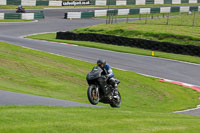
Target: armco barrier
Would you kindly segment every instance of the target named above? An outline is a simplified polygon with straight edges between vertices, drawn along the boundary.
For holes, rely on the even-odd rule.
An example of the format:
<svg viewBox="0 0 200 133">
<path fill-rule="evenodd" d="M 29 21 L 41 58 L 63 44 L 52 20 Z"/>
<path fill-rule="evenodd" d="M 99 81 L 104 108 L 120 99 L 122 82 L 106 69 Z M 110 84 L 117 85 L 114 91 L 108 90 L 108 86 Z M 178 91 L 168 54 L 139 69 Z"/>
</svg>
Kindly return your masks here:
<svg viewBox="0 0 200 133">
<path fill-rule="evenodd" d="M 94 12 L 95 14 L 94 15 L 95 17 L 106 16 L 107 14 L 107 10 L 95 10 Z"/>
<path fill-rule="evenodd" d="M 127 0 L 126 3 L 126 5 L 136 5 L 136 0 Z"/>
<path fill-rule="evenodd" d="M 172 4 L 172 0 L 164 0 L 164 4 Z"/>
<path fill-rule="evenodd" d="M 7 0 L 0 0 L 0 5 L 7 5 Z"/>
<path fill-rule="evenodd" d="M 22 19 L 27 20 L 33 20 L 34 18 L 34 13 L 22 13 Z"/>
<path fill-rule="evenodd" d="M 7 0 L 7 5 L 21 5 L 21 0 Z"/>
<path fill-rule="evenodd" d="M 4 13 L 0 13 L 0 20 L 3 20 L 4 18 Z"/>
<path fill-rule="evenodd" d="M 49 6 L 62 6 L 62 1 L 49 1 Z"/>
<path fill-rule="evenodd" d="M 96 0 L 95 4 L 98 5 L 107 5 L 107 1 L 105 0 Z"/>
<path fill-rule="evenodd" d="M 36 1 L 36 6 L 48 6 L 49 5 L 49 1 Z"/>
<path fill-rule="evenodd" d="M 4 15 L 4 19 L 21 19 L 22 17 L 22 15 L 17 13 L 5 13 Z"/>
<path fill-rule="evenodd" d="M 193 3 L 200 3 L 200 0 L 91 0 L 90 3 L 92 5 L 140 5 L 157 4 L 183 4 L 188 3 L 192 4 Z M 62 2 L 61 0 L 59 1 L 55 0 L 53 1 L 45 0 L 47 1 L 41 0 L 30 0 L 30 3 L 29 0 L 0 0 L 0 5 L 18 5 L 22 4 L 24 6 L 62 6 Z"/>
<path fill-rule="evenodd" d="M 125 1 L 120 0 L 122 1 L 116 1 L 116 5 L 127 5 L 127 2 Z"/>
<path fill-rule="evenodd" d="M 164 42 L 153 41 L 149 40 L 132 38 L 121 37 L 112 35 L 108 35 L 91 33 L 81 33 L 63 32 L 57 32 L 57 34 L 56 39 L 71 40 L 88 41 L 104 43 L 110 44 L 123 46 L 127 46 L 141 48 L 145 49 L 154 50 L 171 53 L 189 55 L 196 56 L 200 57 L 200 46 L 188 45 L 181 45 L 172 43 Z"/>
<path fill-rule="evenodd" d="M 44 19 L 45 17 L 43 12 L 38 12 L 34 13 L 34 19 Z"/>
<path fill-rule="evenodd" d="M 22 19 L 29 20 L 40 19 L 44 19 L 44 13 L 42 12 L 37 12 L 33 13 L 0 13 L 0 20 L 5 19 Z"/>
<path fill-rule="evenodd" d="M 24 6 L 35 6 L 36 5 L 36 1 L 34 0 L 21 0 L 21 4 Z"/>
<path fill-rule="evenodd" d="M 154 4 L 164 4 L 164 0 L 154 0 Z"/>
<path fill-rule="evenodd" d="M 108 0 L 106 3 L 106 5 L 116 5 L 116 0 Z"/>
<path fill-rule="evenodd" d="M 136 0 L 136 5 L 145 5 L 146 3 L 146 1 L 144 0 Z"/>
<path fill-rule="evenodd" d="M 90 18 L 94 17 L 94 12 L 85 12 L 81 13 L 81 18 Z"/>
<path fill-rule="evenodd" d="M 137 14 L 143 14 L 158 13 L 162 13 L 179 12 L 183 12 L 196 11 L 200 11 L 200 6 L 173 6 L 171 7 L 163 7 L 141 8 L 124 9 L 118 9 L 102 10 L 96 10 L 93 12 L 70 12 L 66 13 L 64 18 L 66 19 L 69 18 L 89 18 L 103 16 L 107 16 L 109 14 L 120 15 Z M 82 14 L 80 15 L 76 16 L 78 15 L 76 14 Z M 67 14 L 69 15 L 66 15 Z M 85 17 L 86 16 L 88 17 Z"/>
</svg>

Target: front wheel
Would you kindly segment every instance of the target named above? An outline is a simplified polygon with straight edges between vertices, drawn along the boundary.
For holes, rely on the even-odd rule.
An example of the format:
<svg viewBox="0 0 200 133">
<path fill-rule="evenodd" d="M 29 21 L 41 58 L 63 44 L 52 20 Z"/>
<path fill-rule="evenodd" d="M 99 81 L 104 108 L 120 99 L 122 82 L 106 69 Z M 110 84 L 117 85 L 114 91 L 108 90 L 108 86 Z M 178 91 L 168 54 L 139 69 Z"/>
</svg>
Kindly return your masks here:
<svg viewBox="0 0 200 133">
<path fill-rule="evenodd" d="M 98 104 L 99 100 L 99 90 L 96 86 L 93 85 L 89 86 L 87 93 L 88 97 L 88 98 L 91 104 L 95 105 Z"/>
<path fill-rule="evenodd" d="M 118 93 L 118 97 L 117 98 L 113 98 L 112 104 L 111 102 L 110 105 L 112 107 L 120 108 L 121 102 L 121 96 L 119 92 Z"/>
</svg>

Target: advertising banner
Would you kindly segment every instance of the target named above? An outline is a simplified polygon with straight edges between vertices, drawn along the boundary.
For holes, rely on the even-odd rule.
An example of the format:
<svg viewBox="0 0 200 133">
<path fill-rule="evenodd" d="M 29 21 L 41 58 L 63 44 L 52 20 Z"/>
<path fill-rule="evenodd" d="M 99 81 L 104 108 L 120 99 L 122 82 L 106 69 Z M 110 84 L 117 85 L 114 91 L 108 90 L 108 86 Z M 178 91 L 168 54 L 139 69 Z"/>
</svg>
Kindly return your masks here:
<svg viewBox="0 0 200 133">
<path fill-rule="evenodd" d="M 62 6 L 66 6 L 79 5 L 90 5 L 90 1 L 88 0 L 83 1 L 79 1 L 75 0 L 77 1 L 64 1 L 62 2 Z"/>
</svg>

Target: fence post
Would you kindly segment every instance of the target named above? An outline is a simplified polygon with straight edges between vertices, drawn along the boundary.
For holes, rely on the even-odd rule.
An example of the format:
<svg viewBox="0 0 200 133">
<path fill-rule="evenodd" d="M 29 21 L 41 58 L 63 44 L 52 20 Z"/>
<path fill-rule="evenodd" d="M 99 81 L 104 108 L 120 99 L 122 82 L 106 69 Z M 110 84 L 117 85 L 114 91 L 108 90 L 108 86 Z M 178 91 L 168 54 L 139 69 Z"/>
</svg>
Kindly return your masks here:
<svg viewBox="0 0 200 133">
<path fill-rule="evenodd" d="M 127 18 L 126 23 L 128 23 L 128 15 L 130 14 L 127 14 Z"/>
<path fill-rule="evenodd" d="M 114 12 L 111 17 L 112 19 L 111 18 L 111 23 L 112 25 L 113 21 Z"/>
<path fill-rule="evenodd" d="M 117 23 L 117 14 L 115 14 L 115 23 Z"/>
<path fill-rule="evenodd" d="M 195 11 L 194 11 L 193 21 L 193 25 L 191 26 L 195 26 L 196 13 Z"/>
<path fill-rule="evenodd" d="M 145 24 L 147 24 L 147 13 L 146 15 Z"/>
<path fill-rule="evenodd" d="M 168 13 L 167 21 L 166 23 L 168 26 L 169 22 L 170 13 Z"/>
<path fill-rule="evenodd" d="M 106 24 L 108 24 L 108 21 L 107 23 L 108 19 L 108 13 L 106 16 Z"/>
<path fill-rule="evenodd" d="M 111 20 L 111 15 L 109 13 L 109 23 L 110 25 L 111 21 L 110 18 Z"/>
</svg>

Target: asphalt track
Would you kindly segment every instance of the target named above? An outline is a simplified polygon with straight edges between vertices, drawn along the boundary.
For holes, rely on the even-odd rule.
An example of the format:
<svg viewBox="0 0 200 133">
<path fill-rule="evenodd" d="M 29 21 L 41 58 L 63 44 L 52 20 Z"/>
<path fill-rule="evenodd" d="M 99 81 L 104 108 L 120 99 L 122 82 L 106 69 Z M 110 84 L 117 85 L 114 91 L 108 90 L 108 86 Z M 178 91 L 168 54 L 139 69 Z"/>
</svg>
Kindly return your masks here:
<svg viewBox="0 0 200 133">
<path fill-rule="evenodd" d="M 71 45 L 66 45 L 53 42 L 49 42 L 22 38 L 20 37 L 25 35 L 46 32 L 50 32 L 65 31 L 80 27 L 84 27 L 101 23 L 105 23 L 105 19 L 91 19 L 73 20 L 71 21 L 62 19 L 63 14 L 58 15 L 57 16 L 55 12 L 54 15 L 47 14 L 45 20 L 41 20 L 36 23 L 24 23 L 0 24 L 0 41 L 5 41 L 17 45 L 38 50 L 47 52 L 59 55 L 73 58 L 86 61 L 95 63 L 98 58 L 105 58 L 110 65 L 116 68 L 132 71 L 143 74 L 182 82 L 195 85 L 200 86 L 200 65 L 196 64 L 158 58 L 144 56 L 131 54 L 122 53 L 96 49 Z M 195 115 L 197 114 L 200 115 L 200 109 L 197 107 L 195 114 L 191 113 Z M 184 113 L 189 113 L 190 115 L 191 111 L 184 111 Z M 49 10 L 53 12 L 57 10 Z M 126 19 L 122 19 L 119 21 L 123 21 Z M 1 99 L 0 102 L 2 104 Z"/>
<path fill-rule="evenodd" d="M 101 106 L 96 106 L 88 104 L 78 103 L 79 102 L 74 102 L 63 100 L 51 98 L 44 97 L 31 95 L 19 93 L 17 93 L 5 91 L 0 90 L 0 105 L 39 105 L 56 106 L 73 107 L 82 107 L 80 106 L 89 107 L 99 107 Z"/>
</svg>

